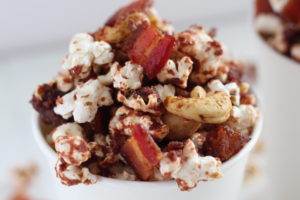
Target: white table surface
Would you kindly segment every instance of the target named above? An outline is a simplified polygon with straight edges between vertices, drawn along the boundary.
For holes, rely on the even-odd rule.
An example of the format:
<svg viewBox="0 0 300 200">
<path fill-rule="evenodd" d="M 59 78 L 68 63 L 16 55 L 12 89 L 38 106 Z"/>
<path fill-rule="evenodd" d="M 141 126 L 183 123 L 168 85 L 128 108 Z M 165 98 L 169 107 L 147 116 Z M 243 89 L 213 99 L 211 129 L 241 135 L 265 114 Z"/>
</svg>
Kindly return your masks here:
<svg viewBox="0 0 300 200">
<path fill-rule="evenodd" d="M 0 120 L 1 124 L 0 129 L 0 159 L 0 199 L 5 200 L 11 191 L 9 173 L 11 168 L 17 165 L 21 165 L 31 161 L 37 162 L 39 166 L 39 172 L 31 190 L 32 195 L 39 199 L 52 200 L 56 200 L 55 194 L 48 180 L 50 180 L 47 162 L 39 150 L 32 137 L 31 126 L 31 120 L 32 108 L 29 101 L 36 85 L 49 81 L 52 76 L 55 75 L 60 67 L 60 61 L 66 53 L 68 41 L 60 41 L 62 42 L 27 49 L 23 48 L 7 55 L 0 55 L 0 90 L 1 94 L 0 103 Z M 175 26 L 180 29 L 186 28 L 190 24 L 198 24 L 207 27 L 218 27 L 218 38 L 233 50 L 235 55 L 255 61 L 256 53 L 248 17 L 248 13 L 238 13 L 234 15 L 176 21 Z M 264 186 L 264 181 L 260 181 L 260 184 L 256 183 L 241 192 L 241 199 L 269 199 L 270 197 Z"/>
</svg>

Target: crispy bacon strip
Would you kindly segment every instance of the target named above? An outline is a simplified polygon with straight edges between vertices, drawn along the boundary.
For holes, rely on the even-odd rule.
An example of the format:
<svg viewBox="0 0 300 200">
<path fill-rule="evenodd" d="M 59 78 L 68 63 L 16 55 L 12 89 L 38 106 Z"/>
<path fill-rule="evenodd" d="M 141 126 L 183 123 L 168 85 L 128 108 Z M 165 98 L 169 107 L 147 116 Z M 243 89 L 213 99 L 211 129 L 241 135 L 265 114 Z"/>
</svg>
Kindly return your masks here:
<svg viewBox="0 0 300 200">
<path fill-rule="evenodd" d="M 133 40 L 131 37 L 130 42 L 132 43 L 129 48 L 128 53 L 129 58 L 134 62 L 142 65 L 145 73 L 148 77 L 150 79 L 154 78 L 159 72 L 163 67 L 167 61 L 170 57 L 172 53 L 175 41 L 174 37 L 167 35 L 162 34 L 154 25 L 149 25 L 146 27 L 142 27 L 134 34 L 136 38 Z"/>
<path fill-rule="evenodd" d="M 136 12 L 142 12 L 147 14 L 152 6 L 153 5 L 153 1 L 151 0 L 137 0 L 130 4 L 121 8 L 107 21 L 105 25 L 108 26 L 113 26 L 118 23 L 125 18 L 131 13 Z"/>
<path fill-rule="evenodd" d="M 162 154 L 160 149 L 157 145 L 153 139 L 146 131 L 141 125 L 137 125 L 133 128 L 133 132 L 132 134 L 133 138 L 137 141 L 139 147 L 144 155 L 153 166 L 154 164 L 154 166 L 158 164 L 162 157 Z"/>
<path fill-rule="evenodd" d="M 151 164 L 145 157 L 142 152 L 138 145 L 136 140 L 132 138 L 128 140 L 127 140 L 125 144 L 123 146 L 121 150 L 122 155 L 124 156 L 126 160 L 129 164 L 134 170 L 137 176 L 142 180 L 149 180 L 152 175 L 154 172 L 153 166 Z"/>
<path fill-rule="evenodd" d="M 162 154 L 160 149 L 152 138 L 140 124 L 133 126 L 132 137 L 122 146 L 122 153 L 123 155 L 134 170 L 139 178 L 143 180 L 149 180 L 153 173 L 153 167 L 157 165 L 160 161 L 162 157 Z"/>
</svg>

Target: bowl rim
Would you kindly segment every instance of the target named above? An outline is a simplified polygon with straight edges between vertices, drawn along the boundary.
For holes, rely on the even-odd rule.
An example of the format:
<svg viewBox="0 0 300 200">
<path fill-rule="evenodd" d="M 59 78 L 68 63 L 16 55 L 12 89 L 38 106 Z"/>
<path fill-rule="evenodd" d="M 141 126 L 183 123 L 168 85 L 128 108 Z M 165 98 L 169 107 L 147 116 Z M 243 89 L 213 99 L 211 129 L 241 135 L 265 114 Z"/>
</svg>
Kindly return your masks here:
<svg viewBox="0 0 300 200">
<path fill-rule="evenodd" d="M 236 164 L 245 157 L 247 157 L 257 142 L 261 134 L 263 126 L 263 116 L 261 108 L 259 110 L 259 116 L 257 120 L 256 124 L 252 132 L 251 139 L 240 151 L 227 161 L 222 164 L 221 168 L 224 173 L 227 169 Z M 46 155 L 48 160 L 55 161 L 57 160 L 57 156 L 55 152 L 46 141 L 41 131 L 40 126 L 39 114 L 35 111 L 33 111 L 32 118 L 32 130 L 34 138 L 38 146 L 45 156 Z M 174 187 L 174 185 L 177 187 L 173 180 L 161 181 L 133 181 L 123 180 L 106 177 L 100 176 L 100 180 L 95 185 L 102 183 L 109 184 L 115 186 L 118 184 L 131 184 L 131 186 L 138 187 L 142 185 L 149 186 L 153 186 L 158 184 L 159 182 L 160 186 L 168 187 Z M 54 165 L 53 168 L 54 171 Z"/>
</svg>

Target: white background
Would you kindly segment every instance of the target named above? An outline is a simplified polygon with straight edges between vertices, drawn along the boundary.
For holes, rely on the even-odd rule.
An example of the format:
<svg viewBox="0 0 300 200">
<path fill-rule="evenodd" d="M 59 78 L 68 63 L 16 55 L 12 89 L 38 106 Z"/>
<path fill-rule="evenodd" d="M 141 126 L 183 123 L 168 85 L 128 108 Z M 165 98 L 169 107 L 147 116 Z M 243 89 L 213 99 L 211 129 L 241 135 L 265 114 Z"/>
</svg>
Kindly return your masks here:
<svg viewBox="0 0 300 200">
<path fill-rule="evenodd" d="M 103 24 L 107 18 L 120 6 L 130 2 L 130 0 L 0 0 L 0 52 L 7 51 L 13 52 L 15 48 L 24 47 L 31 47 L 40 44 L 46 44 L 70 38 L 75 32 L 92 31 Z M 230 13 L 242 13 L 247 11 L 248 7 L 247 4 L 252 0 L 156 0 L 156 7 L 163 17 L 173 22 L 177 22 L 188 19 L 195 19 L 195 15 L 199 20 L 203 17 L 210 17 L 221 16 Z M 197 21 L 192 22 L 197 24 Z"/>
</svg>

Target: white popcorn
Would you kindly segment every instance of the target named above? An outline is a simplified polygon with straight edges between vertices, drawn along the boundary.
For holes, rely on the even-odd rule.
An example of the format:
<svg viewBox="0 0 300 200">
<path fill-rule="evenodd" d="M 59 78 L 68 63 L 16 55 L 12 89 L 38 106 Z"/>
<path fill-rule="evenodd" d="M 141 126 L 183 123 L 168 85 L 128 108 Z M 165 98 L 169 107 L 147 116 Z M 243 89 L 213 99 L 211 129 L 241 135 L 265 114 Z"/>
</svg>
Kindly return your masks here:
<svg viewBox="0 0 300 200">
<path fill-rule="evenodd" d="M 240 131 L 242 135 L 243 134 L 249 134 L 250 132 L 249 128 L 252 128 L 255 124 L 257 120 L 259 115 L 258 111 L 254 106 L 250 105 L 240 105 L 239 107 L 235 106 L 234 105 L 231 113 L 231 117 L 228 123 L 229 123 L 229 125 L 237 131 Z"/>
<path fill-rule="evenodd" d="M 140 88 L 142 86 L 143 72 L 143 68 L 139 65 L 135 64 L 130 61 L 126 62 L 124 67 L 121 67 L 118 62 L 113 63 L 110 67 L 109 71 L 106 75 L 102 75 L 98 76 L 98 79 L 101 84 L 105 85 L 109 85 L 113 83 L 113 87 L 121 90 L 124 91 L 132 89 L 133 90 Z"/>
<path fill-rule="evenodd" d="M 83 137 L 83 130 L 80 125 L 79 125 L 75 123 L 66 123 L 64 124 L 59 126 L 54 129 L 52 133 L 52 137 L 53 141 L 56 141 L 59 137 L 63 136 L 67 136 L 71 135 L 72 136 L 76 136 Z"/>
<path fill-rule="evenodd" d="M 178 157 L 174 160 L 172 160 L 168 157 L 168 153 L 164 153 L 161 161 L 160 162 L 160 170 L 161 174 L 167 177 L 171 176 L 173 178 L 177 181 L 178 185 L 181 190 L 189 190 L 196 187 L 197 183 L 201 181 L 208 181 L 217 179 L 223 176 L 220 168 L 221 166 L 221 162 L 215 158 L 210 156 L 201 157 L 198 153 L 193 142 L 191 140 L 187 140 L 184 147 L 182 156 Z"/>
<path fill-rule="evenodd" d="M 62 98 L 58 97 L 58 99 L 56 101 L 56 107 L 54 107 L 54 112 L 59 115 L 61 115 L 64 119 L 68 119 L 72 116 L 75 104 L 76 94 L 76 90 L 74 90 L 64 95 Z"/>
<path fill-rule="evenodd" d="M 91 153 L 89 149 L 88 143 L 81 137 L 79 136 L 70 135 L 68 136 L 61 136 L 56 139 L 55 144 L 55 149 L 59 156 L 67 163 L 71 165 L 79 166 L 82 163 L 86 161 L 91 157 Z"/>
<path fill-rule="evenodd" d="M 274 35 L 277 33 L 282 31 L 283 27 L 281 20 L 279 17 L 273 14 L 259 14 L 255 19 L 255 20 L 254 24 L 257 31 L 263 34 Z"/>
<path fill-rule="evenodd" d="M 177 67 L 173 60 L 169 59 L 165 65 L 162 69 L 157 75 L 158 80 L 163 83 L 172 83 L 182 88 L 186 88 L 187 86 L 187 82 L 190 74 L 192 70 L 193 65 L 193 61 L 188 57 L 182 57 L 179 62 L 178 60 Z"/>
<path fill-rule="evenodd" d="M 299 43 L 292 45 L 291 50 L 291 56 L 295 59 L 299 61 L 300 61 L 300 43 Z"/>
<path fill-rule="evenodd" d="M 154 86 L 159 95 L 163 102 L 166 98 L 166 97 L 170 96 L 174 96 L 175 94 L 175 87 L 172 85 L 159 85 L 161 84 Z"/>
<path fill-rule="evenodd" d="M 132 127 L 137 124 L 142 124 L 143 126 L 153 138 L 160 140 L 164 138 L 169 132 L 169 130 L 167 126 L 163 123 L 159 117 L 156 117 L 144 114 L 128 108 L 124 106 L 121 107 L 120 108 L 119 107 L 114 116 L 111 120 L 109 124 L 109 127 L 110 133 L 115 134 L 113 133 L 120 132 L 120 131 L 125 135 L 131 136 L 132 132 Z"/>
<path fill-rule="evenodd" d="M 118 62 L 114 62 L 110 67 L 110 68 L 109 72 L 105 75 L 100 75 L 98 76 L 98 80 L 101 84 L 106 85 L 111 85 L 113 82 L 113 78 L 115 74 L 120 67 L 119 68 L 119 64 Z"/>
<path fill-rule="evenodd" d="M 74 121 L 80 123 L 91 122 L 94 118 L 97 112 L 98 107 L 113 105 L 113 101 L 110 92 L 109 88 L 99 83 L 98 79 L 91 79 L 85 83 L 77 86 L 75 90 L 63 96 L 57 103 L 56 107 L 54 108 L 54 112 L 59 115 L 60 115 L 66 119 L 70 118 L 73 114 Z"/>
<path fill-rule="evenodd" d="M 156 9 L 152 8 L 151 7 L 150 11 L 153 18 L 155 19 L 156 25 L 160 30 L 170 35 L 173 35 L 175 31 L 175 29 L 172 24 L 162 19 L 158 14 Z"/>
<path fill-rule="evenodd" d="M 144 98 L 136 93 L 134 93 L 128 97 L 127 97 L 120 91 L 119 91 L 117 96 L 117 100 L 122 103 L 128 107 L 133 109 L 137 111 L 147 112 L 156 115 L 160 115 L 164 110 L 162 106 L 162 101 L 159 96 L 159 95 L 154 88 L 148 88 L 150 89 L 148 90 L 153 92 L 149 94 L 147 94 L 148 100 L 147 104 L 143 99 Z"/>
<path fill-rule="evenodd" d="M 55 149 L 58 154 L 66 163 L 74 165 L 79 165 L 89 159 L 91 155 L 89 144 L 83 139 L 83 130 L 80 125 L 79 125 L 75 123 L 66 123 L 56 128 L 52 133 L 52 138 L 54 142 L 55 146 Z"/>
<path fill-rule="evenodd" d="M 100 84 L 98 80 L 94 80 L 90 80 L 78 88 L 76 94 L 76 98 L 73 111 L 74 121 L 75 121 L 79 123 L 91 122 L 94 118 L 96 114 L 98 107 L 111 105 L 113 102 L 112 98 L 110 94 L 110 89 Z"/>
<path fill-rule="evenodd" d="M 272 8 L 273 8 L 274 11 L 280 13 L 282 11 L 289 1 L 290 0 L 269 0 L 270 3 Z"/>
<path fill-rule="evenodd" d="M 69 47 L 69 53 L 71 54 L 76 52 L 81 53 L 86 53 L 90 51 L 91 45 L 94 41 L 93 37 L 87 33 L 79 33 L 75 35 L 74 35 L 70 42 Z"/>
<path fill-rule="evenodd" d="M 73 79 L 68 70 L 63 70 L 59 72 L 59 74 L 54 77 L 50 83 L 50 85 L 52 84 L 56 84 L 57 87 L 60 91 L 65 92 L 66 92 L 72 89 L 74 85 L 74 83 Z"/>
<path fill-rule="evenodd" d="M 98 176 L 91 174 L 88 168 L 81 167 L 79 166 L 69 165 L 66 163 L 61 159 L 59 159 L 55 167 L 56 173 L 58 178 L 59 177 L 60 179 L 62 184 L 69 186 L 74 185 L 81 183 L 86 184 L 92 184 L 97 182 L 98 178 Z"/>
<path fill-rule="evenodd" d="M 215 41 L 202 27 L 192 26 L 189 30 L 182 32 L 177 35 L 178 45 L 178 49 L 189 56 L 193 57 L 199 61 L 200 66 L 192 72 L 191 76 L 191 80 L 197 84 L 201 84 L 205 82 L 211 78 L 216 76 L 218 69 L 221 64 L 222 52 L 223 54 L 222 46 L 219 42 Z"/>
<path fill-rule="evenodd" d="M 112 50 L 111 45 L 103 41 L 97 41 L 95 42 L 94 42 L 91 48 L 94 56 L 94 63 L 100 65 L 106 64 L 112 62 L 114 55 L 111 51 Z"/>
<path fill-rule="evenodd" d="M 234 82 L 229 83 L 225 85 L 220 81 L 220 80 L 216 79 L 211 81 L 208 83 L 208 88 L 212 91 L 221 91 L 227 93 L 229 95 L 230 95 L 232 103 L 235 105 L 240 105 L 240 89 L 238 85 Z"/>
<path fill-rule="evenodd" d="M 76 52 L 72 54 L 67 55 L 63 61 L 62 66 L 64 70 L 73 70 L 72 75 L 73 77 L 80 78 L 86 78 L 89 74 L 91 69 L 90 65 L 91 67 L 93 57 L 92 54 L 88 54 L 78 53 Z"/>
<path fill-rule="evenodd" d="M 81 182 L 87 185 L 96 183 L 98 179 L 98 176 L 95 175 L 90 172 L 88 168 L 83 167 L 82 169 L 82 173 Z"/>
<path fill-rule="evenodd" d="M 140 88 L 142 86 L 143 72 L 143 67 L 130 61 L 127 62 L 126 62 L 124 67 L 120 68 L 119 66 L 118 70 L 115 73 L 113 79 L 113 87 L 119 89 L 123 91 L 130 89 L 134 89 L 133 90 Z"/>
<path fill-rule="evenodd" d="M 72 39 L 70 43 L 69 50 L 69 54 L 64 60 L 62 65 L 63 69 L 72 70 L 72 75 L 77 78 L 86 78 L 89 74 L 91 70 L 91 65 L 94 63 L 100 65 L 109 63 L 113 60 L 114 54 L 110 51 L 112 50 L 111 46 L 107 43 L 103 41 L 94 41 L 93 37 L 86 33 L 80 33 L 75 35 Z"/>
<path fill-rule="evenodd" d="M 200 149 L 201 148 L 202 148 L 204 143 L 206 139 L 201 133 L 194 133 L 190 138 L 194 144 L 196 148 Z"/>
</svg>

